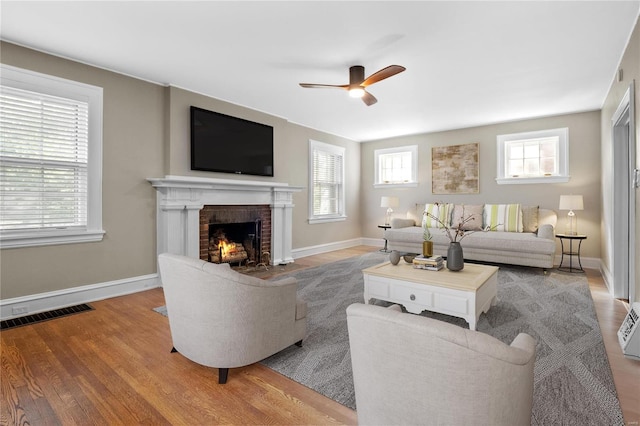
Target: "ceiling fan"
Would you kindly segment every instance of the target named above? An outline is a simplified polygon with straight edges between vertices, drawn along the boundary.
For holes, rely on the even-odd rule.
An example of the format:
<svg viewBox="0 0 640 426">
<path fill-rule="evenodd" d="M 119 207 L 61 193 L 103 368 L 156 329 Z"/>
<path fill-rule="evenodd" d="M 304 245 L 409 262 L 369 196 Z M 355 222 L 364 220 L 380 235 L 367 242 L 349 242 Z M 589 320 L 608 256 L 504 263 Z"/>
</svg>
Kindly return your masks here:
<svg viewBox="0 0 640 426">
<path fill-rule="evenodd" d="M 378 101 L 373 95 L 366 91 L 366 87 L 397 74 L 406 70 L 405 67 L 397 65 L 390 65 L 374 73 L 365 79 L 364 74 L 364 66 L 356 65 L 349 68 L 349 84 L 339 85 L 320 84 L 300 83 L 300 86 L 307 88 L 339 88 L 349 91 L 350 96 L 355 97 L 360 97 L 368 107 L 374 104 Z"/>
</svg>

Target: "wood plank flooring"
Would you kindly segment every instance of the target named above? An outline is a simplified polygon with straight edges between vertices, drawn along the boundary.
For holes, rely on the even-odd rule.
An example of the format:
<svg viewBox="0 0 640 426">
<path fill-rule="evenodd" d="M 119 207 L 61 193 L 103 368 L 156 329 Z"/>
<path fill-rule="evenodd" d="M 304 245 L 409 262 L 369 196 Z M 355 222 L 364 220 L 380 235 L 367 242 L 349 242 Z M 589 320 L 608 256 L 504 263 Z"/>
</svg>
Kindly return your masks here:
<svg viewBox="0 0 640 426">
<path fill-rule="evenodd" d="M 169 424 L 180 425 L 185 424 L 357 424 L 355 412 L 259 364 L 231 370 L 228 383 L 224 385 L 217 384 L 217 370 L 197 365 L 179 354 L 170 352 L 172 346 L 167 318 L 153 312 L 152 308 L 165 304 L 161 288 L 91 303 L 95 310 L 54 320 L 8 330 L 1 332 L 0 425 Z M 588 276 L 616 385 L 626 421 L 630 425 L 640 420 L 640 362 L 623 358 L 615 334 L 626 312 L 624 305 L 608 296 L 601 277 L 597 272 L 589 271 Z M 311 267 L 376 250 L 372 247 L 361 246 L 296 260 L 299 267 Z M 287 272 L 275 267 L 273 274 Z"/>
</svg>

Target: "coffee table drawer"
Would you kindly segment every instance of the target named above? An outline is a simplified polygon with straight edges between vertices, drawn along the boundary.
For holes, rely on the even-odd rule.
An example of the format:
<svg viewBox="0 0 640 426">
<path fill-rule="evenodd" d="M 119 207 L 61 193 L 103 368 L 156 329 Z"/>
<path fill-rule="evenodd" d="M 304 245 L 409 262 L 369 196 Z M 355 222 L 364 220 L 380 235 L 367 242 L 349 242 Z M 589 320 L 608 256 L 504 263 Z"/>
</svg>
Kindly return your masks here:
<svg viewBox="0 0 640 426">
<path fill-rule="evenodd" d="M 465 315 L 469 313 L 469 299 L 465 297 L 460 297 L 455 295 L 443 294 L 437 294 L 435 298 L 435 306 L 443 312 L 449 313 L 453 314 L 454 313 Z"/>
<path fill-rule="evenodd" d="M 375 298 L 377 299 L 388 300 L 389 296 L 389 284 L 387 280 L 376 277 L 370 276 L 367 281 L 367 286 L 369 297 Z"/>
<path fill-rule="evenodd" d="M 409 286 L 398 284 L 391 287 L 391 298 L 399 303 L 414 303 L 422 305 L 426 308 L 433 305 L 433 292 L 426 290 L 417 288 L 413 286 Z"/>
</svg>

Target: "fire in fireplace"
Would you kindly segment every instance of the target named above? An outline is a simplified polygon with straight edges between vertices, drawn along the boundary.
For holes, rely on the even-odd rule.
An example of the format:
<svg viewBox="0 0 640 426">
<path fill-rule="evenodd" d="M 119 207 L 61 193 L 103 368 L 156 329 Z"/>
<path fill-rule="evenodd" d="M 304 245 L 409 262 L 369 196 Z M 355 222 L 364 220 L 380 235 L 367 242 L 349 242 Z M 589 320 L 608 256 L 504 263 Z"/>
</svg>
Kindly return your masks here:
<svg viewBox="0 0 640 426">
<path fill-rule="evenodd" d="M 259 259 L 262 235 L 262 226 L 260 219 L 251 222 L 235 223 L 209 223 L 209 261 L 214 263 L 247 264 L 257 264 Z"/>
</svg>

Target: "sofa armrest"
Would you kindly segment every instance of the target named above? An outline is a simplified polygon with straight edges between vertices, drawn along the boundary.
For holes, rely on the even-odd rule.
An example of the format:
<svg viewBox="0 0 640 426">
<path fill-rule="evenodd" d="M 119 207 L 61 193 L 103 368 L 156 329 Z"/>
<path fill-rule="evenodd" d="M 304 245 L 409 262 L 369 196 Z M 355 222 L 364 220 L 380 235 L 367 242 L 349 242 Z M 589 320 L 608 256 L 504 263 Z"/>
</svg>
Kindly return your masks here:
<svg viewBox="0 0 640 426">
<path fill-rule="evenodd" d="M 537 234 L 539 238 L 544 238 L 552 240 L 555 238 L 555 233 L 554 228 L 552 225 L 548 224 L 544 224 L 540 226 L 538 230 L 538 234 Z"/>
<path fill-rule="evenodd" d="M 535 357 L 536 347 L 536 340 L 528 334 L 524 333 L 519 333 L 509 346 L 511 347 L 520 349 L 527 353 L 531 355 L 531 357 Z"/>
<path fill-rule="evenodd" d="M 400 228 L 411 227 L 415 226 L 415 221 L 412 219 L 397 218 L 393 218 L 390 224 L 392 229 L 393 228 Z"/>
</svg>

